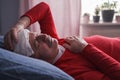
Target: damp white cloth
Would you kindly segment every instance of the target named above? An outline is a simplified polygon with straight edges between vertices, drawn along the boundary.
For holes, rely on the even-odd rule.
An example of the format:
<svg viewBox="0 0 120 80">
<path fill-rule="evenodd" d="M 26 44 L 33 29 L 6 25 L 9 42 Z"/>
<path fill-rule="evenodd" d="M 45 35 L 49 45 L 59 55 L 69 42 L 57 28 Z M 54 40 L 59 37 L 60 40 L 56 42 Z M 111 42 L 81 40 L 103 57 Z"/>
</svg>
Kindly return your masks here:
<svg viewBox="0 0 120 80">
<path fill-rule="evenodd" d="M 29 32 L 31 32 L 27 29 L 23 29 L 19 31 L 18 34 L 18 42 L 14 44 L 15 47 L 14 52 L 19 53 L 17 54 L 21 54 L 27 56 L 31 56 L 33 53 L 34 55 L 34 53 L 29 42 Z"/>
</svg>

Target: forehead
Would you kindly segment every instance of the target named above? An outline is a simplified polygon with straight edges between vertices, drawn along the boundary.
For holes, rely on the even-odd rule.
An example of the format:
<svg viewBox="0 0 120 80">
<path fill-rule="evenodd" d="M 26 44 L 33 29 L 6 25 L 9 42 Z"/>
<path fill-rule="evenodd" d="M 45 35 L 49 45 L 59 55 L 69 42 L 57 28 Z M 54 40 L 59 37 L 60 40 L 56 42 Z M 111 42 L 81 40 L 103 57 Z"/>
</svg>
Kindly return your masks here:
<svg viewBox="0 0 120 80">
<path fill-rule="evenodd" d="M 29 36 L 33 36 L 34 37 L 41 35 L 40 34 L 36 32 L 29 32 Z"/>
</svg>

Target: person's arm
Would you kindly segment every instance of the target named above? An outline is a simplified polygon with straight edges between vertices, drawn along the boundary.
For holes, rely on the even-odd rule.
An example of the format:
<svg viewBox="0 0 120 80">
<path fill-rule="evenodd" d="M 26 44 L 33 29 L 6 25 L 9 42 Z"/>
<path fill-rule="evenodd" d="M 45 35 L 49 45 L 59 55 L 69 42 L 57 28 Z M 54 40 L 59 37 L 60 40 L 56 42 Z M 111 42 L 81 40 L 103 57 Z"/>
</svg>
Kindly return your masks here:
<svg viewBox="0 0 120 80">
<path fill-rule="evenodd" d="M 58 35 L 57 35 L 56 31 L 52 17 L 52 15 L 49 7 L 46 3 L 42 2 L 43 3 L 40 3 L 31 9 L 29 10 L 22 16 L 21 17 L 18 21 L 14 26 L 14 27 L 11 28 L 13 29 L 9 29 L 11 30 L 7 32 L 4 38 L 4 42 L 5 46 L 6 49 L 11 50 L 13 51 L 14 49 L 13 42 L 17 42 L 18 41 L 17 36 L 17 34 L 20 30 L 25 28 L 37 21 L 39 22 L 41 27 L 39 28 L 41 28 L 41 32 L 49 35 L 57 39 L 58 39 Z"/>
<path fill-rule="evenodd" d="M 104 73 L 110 77 L 111 78 L 115 80 L 120 80 L 120 63 L 116 60 L 102 51 L 97 48 L 93 45 L 90 44 L 86 46 L 83 50 L 81 55 L 82 55 L 86 58 L 91 62 Z"/>
<path fill-rule="evenodd" d="M 40 25 L 41 33 L 43 33 L 51 36 L 52 37 L 56 38 L 57 40 L 58 38 L 58 37 L 54 23 L 54 22 L 51 11 L 49 5 L 43 2 L 41 3 L 40 3 L 35 6 L 24 14 L 23 16 L 26 16 L 30 18 L 30 24 L 32 24 L 37 21 L 38 21 Z"/>
<path fill-rule="evenodd" d="M 69 39 L 70 38 L 68 38 L 64 40 L 68 43 L 63 45 L 63 46 L 68 49 L 72 51 L 73 52 L 77 53 L 81 53 L 81 55 L 82 55 L 91 62 L 104 73 L 112 79 L 116 80 L 120 80 L 120 63 L 116 60 L 110 56 L 108 55 L 104 52 L 97 48 L 93 45 L 91 44 L 87 44 L 87 43 L 85 40 L 84 42 L 79 39 L 77 39 L 73 37 Z"/>
</svg>

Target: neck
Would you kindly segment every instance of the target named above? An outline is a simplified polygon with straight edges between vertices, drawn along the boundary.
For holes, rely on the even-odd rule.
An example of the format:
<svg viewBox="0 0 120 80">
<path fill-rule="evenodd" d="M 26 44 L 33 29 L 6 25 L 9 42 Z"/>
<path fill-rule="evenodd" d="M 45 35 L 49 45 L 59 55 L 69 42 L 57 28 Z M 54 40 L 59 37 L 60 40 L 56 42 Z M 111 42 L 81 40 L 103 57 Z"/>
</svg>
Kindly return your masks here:
<svg viewBox="0 0 120 80">
<path fill-rule="evenodd" d="M 59 52 L 59 49 L 55 51 L 55 54 L 51 55 L 53 56 L 48 59 L 44 61 L 46 61 L 52 64 L 53 64 L 55 59 Z"/>
</svg>

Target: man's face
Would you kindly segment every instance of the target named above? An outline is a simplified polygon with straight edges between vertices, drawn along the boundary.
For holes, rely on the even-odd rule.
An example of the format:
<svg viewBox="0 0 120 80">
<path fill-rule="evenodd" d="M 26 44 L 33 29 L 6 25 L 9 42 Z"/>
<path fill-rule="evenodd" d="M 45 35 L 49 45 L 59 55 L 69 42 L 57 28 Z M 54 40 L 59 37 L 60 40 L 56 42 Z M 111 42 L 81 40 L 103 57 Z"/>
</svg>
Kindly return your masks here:
<svg viewBox="0 0 120 80">
<path fill-rule="evenodd" d="M 40 35 L 34 33 L 30 33 L 29 36 L 29 41 L 32 48 L 35 53 L 35 55 L 36 53 L 38 57 L 39 55 L 39 58 L 48 61 L 46 60 L 51 59 L 55 57 L 58 52 L 58 44 L 57 40 L 53 38 L 48 35 L 44 34 L 40 34 Z"/>
</svg>

